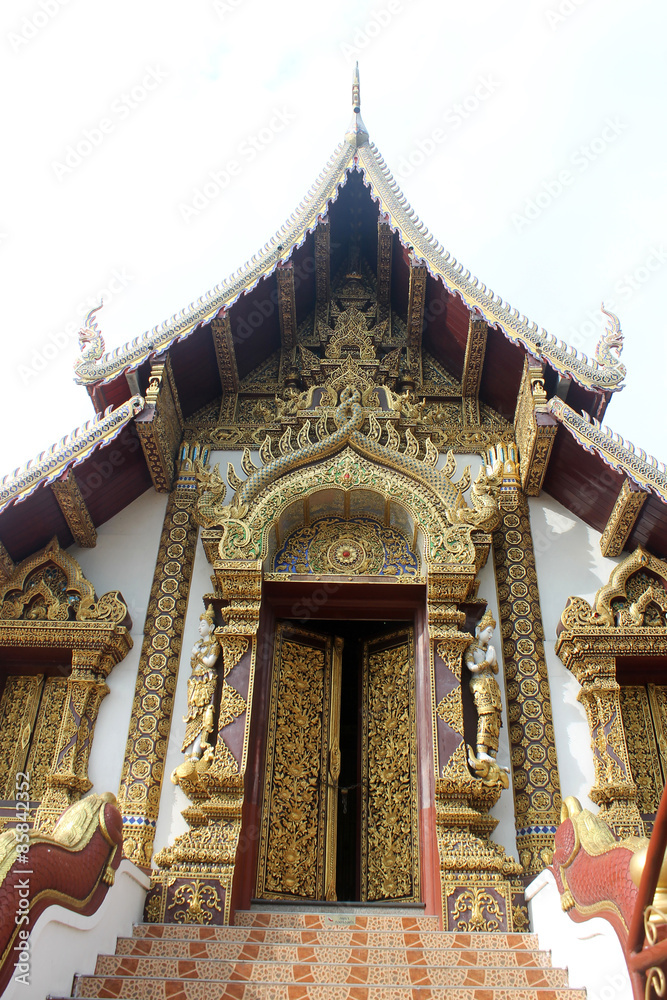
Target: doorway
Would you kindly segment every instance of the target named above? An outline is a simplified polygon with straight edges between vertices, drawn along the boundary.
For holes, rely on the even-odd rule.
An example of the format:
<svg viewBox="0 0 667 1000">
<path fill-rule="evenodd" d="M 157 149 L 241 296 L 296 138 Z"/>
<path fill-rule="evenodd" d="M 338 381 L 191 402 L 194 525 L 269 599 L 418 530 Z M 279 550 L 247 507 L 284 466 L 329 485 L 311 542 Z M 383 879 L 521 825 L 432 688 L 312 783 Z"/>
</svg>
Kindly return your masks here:
<svg viewBox="0 0 667 1000">
<path fill-rule="evenodd" d="M 314 621 L 306 630 L 289 621 L 277 622 L 269 706 L 268 735 L 256 891 L 258 898 L 345 901 L 420 901 L 414 641 L 412 622 Z"/>
</svg>

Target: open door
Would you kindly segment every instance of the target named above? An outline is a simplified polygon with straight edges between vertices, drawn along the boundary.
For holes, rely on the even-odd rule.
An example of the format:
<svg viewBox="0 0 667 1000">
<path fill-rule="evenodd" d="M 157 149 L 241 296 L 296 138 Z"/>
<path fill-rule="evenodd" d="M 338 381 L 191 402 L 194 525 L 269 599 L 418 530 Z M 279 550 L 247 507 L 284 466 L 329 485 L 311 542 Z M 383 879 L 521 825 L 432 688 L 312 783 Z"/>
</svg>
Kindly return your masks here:
<svg viewBox="0 0 667 1000">
<path fill-rule="evenodd" d="M 258 897 L 315 900 L 335 900 L 337 802 L 340 765 L 339 733 L 342 639 L 279 623 L 277 627 L 269 717 L 265 784 L 263 800 L 257 887 Z"/>
<path fill-rule="evenodd" d="M 411 628 L 363 641 L 361 756 L 361 901 L 393 900 L 420 901 L 416 723 L 413 631 Z"/>
<path fill-rule="evenodd" d="M 420 901 L 414 644 L 412 627 L 385 629 L 381 636 L 373 622 L 321 622 L 308 631 L 285 622 L 277 625 L 267 733 L 267 749 L 258 863 L 257 896 L 265 899 L 337 900 L 337 876 L 343 899 Z M 341 749 L 341 707 L 345 738 Z M 337 860 L 339 809 L 341 842 Z"/>
</svg>

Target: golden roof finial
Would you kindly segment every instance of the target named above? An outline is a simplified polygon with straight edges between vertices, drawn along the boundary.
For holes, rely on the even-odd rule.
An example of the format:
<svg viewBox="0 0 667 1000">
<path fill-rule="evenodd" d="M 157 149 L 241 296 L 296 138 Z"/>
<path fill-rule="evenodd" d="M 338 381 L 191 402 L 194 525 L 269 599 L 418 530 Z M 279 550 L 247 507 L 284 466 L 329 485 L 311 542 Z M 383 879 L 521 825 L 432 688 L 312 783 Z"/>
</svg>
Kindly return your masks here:
<svg viewBox="0 0 667 1000">
<path fill-rule="evenodd" d="M 361 117 L 360 110 L 360 82 L 358 62 L 356 62 L 354 73 L 352 91 L 353 119 L 345 135 L 346 140 L 358 148 L 369 142 L 369 134 Z"/>
<path fill-rule="evenodd" d="M 355 66 L 352 91 L 352 104 L 354 113 L 356 114 L 360 113 L 360 87 L 359 66 L 358 61 Z"/>
</svg>

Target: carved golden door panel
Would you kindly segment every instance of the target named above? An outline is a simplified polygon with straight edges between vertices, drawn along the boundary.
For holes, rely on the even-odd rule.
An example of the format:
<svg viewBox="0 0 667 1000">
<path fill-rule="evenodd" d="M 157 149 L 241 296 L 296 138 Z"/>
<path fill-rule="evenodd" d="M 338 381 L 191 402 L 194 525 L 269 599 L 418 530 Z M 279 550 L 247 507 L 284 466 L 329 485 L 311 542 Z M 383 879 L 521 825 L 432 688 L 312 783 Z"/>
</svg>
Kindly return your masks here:
<svg viewBox="0 0 667 1000">
<path fill-rule="evenodd" d="M 414 648 L 412 629 L 404 629 L 362 642 L 357 635 L 348 645 L 360 649 L 359 665 L 347 655 L 348 682 L 358 688 L 360 699 L 356 775 L 345 788 L 339 786 L 341 693 L 343 639 L 279 623 L 277 630 L 269 708 L 265 778 L 256 894 L 261 898 L 336 899 L 336 861 L 339 794 L 344 815 L 357 813 L 351 799 L 358 803 L 360 818 L 357 830 L 356 867 L 360 900 L 420 899 L 419 871 Z M 356 850 L 345 837 L 341 846 L 347 866 Z M 350 690 L 345 699 L 356 704 L 356 694 Z"/>
<path fill-rule="evenodd" d="M 632 775 L 637 787 L 637 805 L 649 835 L 651 830 L 664 785 L 667 772 L 667 687 L 650 683 L 645 685 L 621 685 L 620 693 L 622 717 Z"/>
<path fill-rule="evenodd" d="M 30 798 L 34 801 L 40 800 L 46 789 L 46 777 L 50 774 L 68 681 L 61 677 L 46 677 L 39 675 L 7 676 L 0 704 L 0 799 L 11 800 L 15 795 L 16 773 L 25 771 L 30 774 Z"/>
<path fill-rule="evenodd" d="M 335 899 L 335 873 L 338 776 L 340 761 L 338 738 L 342 640 L 279 623 L 277 629 L 269 712 L 267 755 L 261 826 L 257 894 L 264 898 Z"/>
<path fill-rule="evenodd" d="M 366 901 L 397 899 L 416 901 L 420 900 L 416 724 L 413 632 L 409 629 L 364 642 L 363 647 L 361 760 L 361 900 Z"/>
</svg>

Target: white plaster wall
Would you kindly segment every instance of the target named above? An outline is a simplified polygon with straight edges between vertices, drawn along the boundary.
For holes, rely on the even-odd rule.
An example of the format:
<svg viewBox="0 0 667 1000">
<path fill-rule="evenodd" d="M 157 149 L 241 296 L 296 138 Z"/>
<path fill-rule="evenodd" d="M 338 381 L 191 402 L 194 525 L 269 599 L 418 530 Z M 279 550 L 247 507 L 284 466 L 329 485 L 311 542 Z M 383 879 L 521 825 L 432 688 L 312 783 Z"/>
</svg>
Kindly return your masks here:
<svg viewBox="0 0 667 1000">
<path fill-rule="evenodd" d="M 509 769 L 509 788 L 503 791 L 497 804 L 491 811 L 491 815 L 498 820 L 498 824 L 490 839 L 504 847 L 507 853 L 518 860 L 514 811 L 514 795 L 505 689 L 505 672 L 494 565 L 493 553 L 491 550 L 486 564 L 478 575 L 479 582 L 478 597 L 485 600 L 495 619 L 498 623 L 492 641 L 497 654 L 499 669 L 497 678 L 502 694 L 503 707 L 501 728 L 497 761 L 500 766 Z M 483 464 L 481 457 L 475 453 L 467 455 L 457 455 L 457 470 L 452 479 L 457 480 L 465 467 L 470 466 L 471 482 L 475 481 Z M 441 455 L 438 465 L 441 469 L 446 457 Z M 470 504 L 470 489 L 464 496 Z"/>
<path fill-rule="evenodd" d="M 142 643 L 145 619 L 167 501 L 166 495 L 157 493 L 151 488 L 116 515 L 97 529 L 97 545 L 93 548 L 70 547 L 68 551 L 81 565 L 84 575 L 93 585 L 98 596 L 112 590 L 119 590 L 127 603 L 133 623 L 131 633 L 134 645 L 124 660 L 114 666 L 107 680 L 110 692 L 101 703 L 89 763 L 89 776 L 93 784 L 92 792 L 117 791 L 119 787 Z"/>
<path fill-rule="evenodd" d="M 608 582 L 609 576 L 621 558 L 611 559 L 601 556 L 599 543 L 601 535 L 552 498 L 543 493 L 539 498 L 529 498 L 529 506 L 542 614 L 545 632 L 545 650 L 550 686 L 562 797 L 573 795 L 594 813 L 599 809 L 587 796 L 595 780 L 590 733 L 584 709 L 577 699 L 580 686 L 555 653 L 556 628 L 570 596 L 581 596 L 591 603 L 598 588 Z"/>
<path fill-rule="evenodd" d="M 588 1000 L 632 1000 L 632 988 L 621 945 L 611 924 L 599 916 L 581 923 L 574 922 L 563 910 L 554 877 L 549 870 L 544 870 L 526 889 L 532 931 L 538 935 L 540 950 L 551 951 L 553 967 L 568 969 L 570 988 L 585 988 L 588 992 Z"/>
<path fill-rule="evenodd" d="M 202 597 L 213 592 L 211 577 L 213 570 L 205 554 L 200 533 L 197 540 L 189 597 L 184 626 L 182 646 L 170 733 L 154 843 L 154 853 L 173 843 L 176 837 L 188 831 L 188 826 L 181 813 L 190 803 L 180 788 L 171 783 L 170 774 L 183 760 L 181 749 L 185 728 L 183 717 L 187 707 L 187 683 L 190 673 L 190 661 L 192 648 L 199 638 L 199 619 L 205 608 Z M 240 464 L 241 453 L 213 453 L 210 465 L 220 462 L 220 470 L 226 482 L 227 461 L 232 460 L 239 475 L 243 476 Z"/>
</svg>

